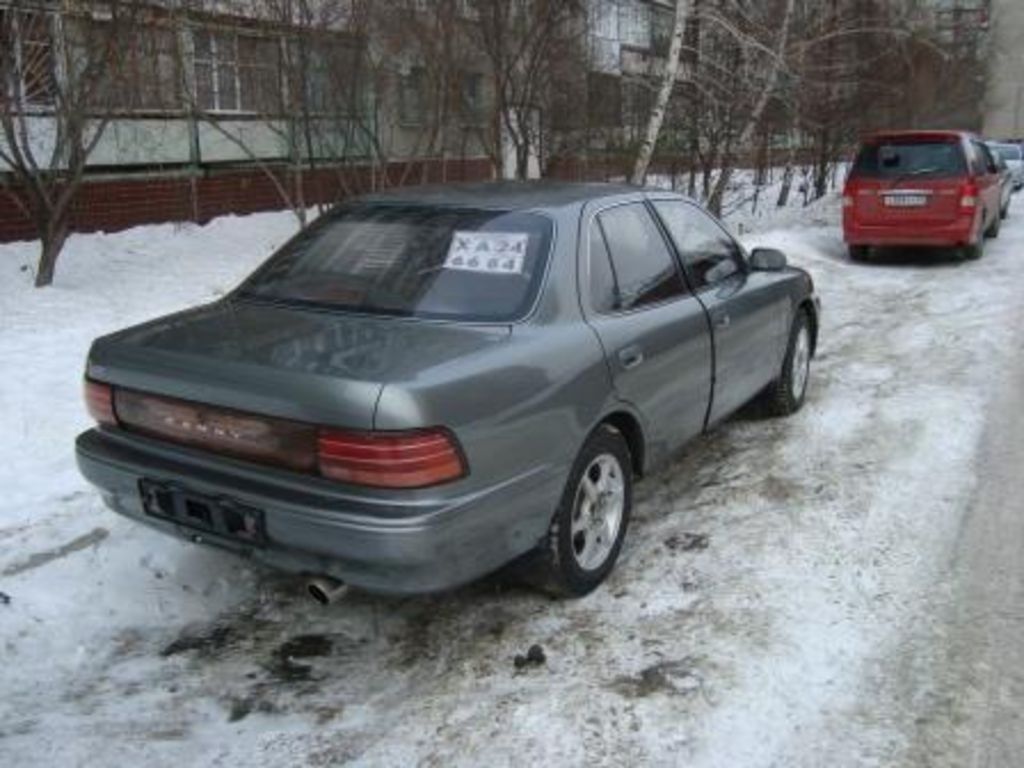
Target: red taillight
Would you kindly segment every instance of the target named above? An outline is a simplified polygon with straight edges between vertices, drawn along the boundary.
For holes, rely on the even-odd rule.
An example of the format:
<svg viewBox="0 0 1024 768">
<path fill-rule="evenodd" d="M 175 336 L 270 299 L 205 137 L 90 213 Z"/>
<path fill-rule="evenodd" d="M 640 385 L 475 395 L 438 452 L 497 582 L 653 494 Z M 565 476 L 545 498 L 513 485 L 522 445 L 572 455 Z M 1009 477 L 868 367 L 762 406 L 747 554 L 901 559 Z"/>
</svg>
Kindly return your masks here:
<svg viewBox="0 0 1024 768">
<path fill-rule="evenodd" d="M 318 462 L 320 473 L 327 478 L 359 485 L 392 488 L 417 488 L 431 486 L 457 479 L 466 475 L 466 466 L 452 436 L 445 430 L 440 429 L 395 433 L 365 433 L 323 429 L 318 437 Z"/>
<path fill-rule="evenodd" d="M 312 474 L 319 472 L 323 477 L 355 485 L 402 489 L 422 488 L 455 480 L 467 475 L 467 467 L 454 436 L 443 428 L 398 432 L 360 432 L 317 427 L 311 424 L 264 416 L 120 388 L 86 379 L 85 394 L 89 412 L 97 422 L 145 435 L 238 458 Z"/>
<path fill-rule="evenodd" d="M 851 181 L 847 183 L 843 193 L 842 204 L 844 208 L 851 208 L 855 206 L 855 197 L 858 191 L 855 183 Z"/>
<path fill-rule="evenodd" d="M 843 208 L 846 210 L 855 209 L 864 197 L 871 195 L 874 191 L 871 187 L 865 186 L 863 182 L 858 178 L 853 178 L 848 180 L 844 188 L 842 202 Z"/>
<path fill-rule="evenodd" d="M 977 184 L 973 181 L 969 181 L 962 186 L 960 192 L 960 207 L 963 212 L 972 212 L 976 209 L 978 201 L 979 191 Z"/>
<path fill-rule="evenodd" d="M 113 400 L 113 388 L 108 384 L 86 378 L 84 382 L 84 396 L 87 410 L 92 419 L 101 425 L 116 426 L 117 422 Z"/>
</svg>

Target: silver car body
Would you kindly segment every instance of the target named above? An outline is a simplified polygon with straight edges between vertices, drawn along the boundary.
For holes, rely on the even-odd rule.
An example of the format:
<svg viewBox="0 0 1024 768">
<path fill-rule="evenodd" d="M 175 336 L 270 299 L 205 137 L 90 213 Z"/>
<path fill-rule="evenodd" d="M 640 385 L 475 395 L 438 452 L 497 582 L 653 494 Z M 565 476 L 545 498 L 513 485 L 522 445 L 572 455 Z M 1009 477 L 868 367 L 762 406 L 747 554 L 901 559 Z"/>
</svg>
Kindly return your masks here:
<svg viewBox="0 0 1024 768">
<path fill-rule="evenodd" d="M 1014 191 L 1024 188 L 1024 148 L 1020 144 L 1004 142 L 987 142 L 988 146 L 1002 157 L 1010 171 Z"/>
<path fill-rule="evenodd" d="M 663 200 L 684 200 L 671 193 L 610 185 L 488 184 L 406 190 L 371 198 L 370 202 L 533 211 L 552 220 L 554 232 L 547 272 L 531 312 L 513 323 L 482 324 L 364 316 L 246 302 L 236 296 L 97 339 L 89 354 L 86 375 L 116 386 L 287 419 L 356 429 L 397 430 L 443 425 L 454 433 L 469 464 L 468 476 L 437 487 L 399 491 L 358 487 L 229 458 L 106 426 L 87 431 L 77 441 L 78 465 L 113 510 L 172 534 L 252 556 L 289 571 L 330 575 L 362 588 L 395 594 L 437 591 L 476 579 L 533 550 L 544 539 L 577 452 L 594 428 L 607 420 L 627 436 L 638 475 L 654 470 L 682 445 L 734 412 L 780 375 L 795 314 L 807 310 L 816 335 L 818 306 L 810 276 L 796 268 L 757 272 L 748 266 L 712 287 L 627 313 L 601 315 L 589 304 L 589 229 L 593 216 L 611 207 Z M 144 477 L 263 510 L 266 528 L 266 545 L 254 546 L 205 534 L 145 514 L 138 485 Z"/>
</svg>

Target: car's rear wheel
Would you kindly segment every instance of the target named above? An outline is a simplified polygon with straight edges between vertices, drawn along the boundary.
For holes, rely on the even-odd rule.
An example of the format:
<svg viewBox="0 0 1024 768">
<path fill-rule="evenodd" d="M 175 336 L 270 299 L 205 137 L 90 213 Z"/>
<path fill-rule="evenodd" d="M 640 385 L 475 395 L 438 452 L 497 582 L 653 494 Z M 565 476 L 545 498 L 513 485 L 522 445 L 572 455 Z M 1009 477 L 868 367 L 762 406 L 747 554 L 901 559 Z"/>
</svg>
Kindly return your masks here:
<svg viewBox="0 0 1024 768">
<path fill-rule="evenodd" d="M 554 516 L 543 548 L 530 576 L 534 583 L 552 593 L 564 596 L 583 596 L 598 586 L 612 570 L 622 547 L 631 513 L 632 499 L 632 465 L 628 447 L 623 435 L 609 425 L 601 425 L 588 438 L 575 461 L 558 509 Z"/>
<path fill-rule="evenodd" d="M 769 414 L 775 416 L 785 416 L 796 412 L 801 408 L 805 400 L 810 370 L 810 362 L 813 355 L 813 343 L 810 319 L 807 310 L 801 309 L 797 314 L 792 325 L 788 347 L 784 360 L 781 375 L 768 387 L 763 396 L 763 402 Z"/>
<path fill-rule="evenodd" d="M 982 237 L 978 242 L 961 247 L 960 252 L 963 259 L 972 261 L 980 259 L 984 255 L 985 241 Z"/>
<path fill-rule="evenodd" d="M 994 239 L 998 237 L 1001 229 L 1002 218 L 998 215 L 996 215 L 985 232 L 985 237 L 987 238 Z"/>
<path fill-rule="evenodd" d="M 850 245 L 848 249 L 850 260 L 856 262 L 863 262 L 868 260 L 870 256 L 870 247 L 862 245 Z"/>
</svg>

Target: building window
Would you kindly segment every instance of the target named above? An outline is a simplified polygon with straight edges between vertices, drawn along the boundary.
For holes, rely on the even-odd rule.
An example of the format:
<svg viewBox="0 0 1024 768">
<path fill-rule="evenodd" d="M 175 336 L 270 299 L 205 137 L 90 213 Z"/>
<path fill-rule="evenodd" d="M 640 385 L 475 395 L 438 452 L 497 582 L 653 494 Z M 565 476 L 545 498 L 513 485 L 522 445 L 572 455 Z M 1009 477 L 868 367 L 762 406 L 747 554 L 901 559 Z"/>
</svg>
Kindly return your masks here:
<svg viewBox="0 0 1024 768">
<path fill-rule="evenodd" d="M 132 41 L 128 49 L 125 64 L 125 88 L 114 88 L 113 103 L 121 107 L 162 110 L 180 107 L 179 90 L 177 36 L 173 30 L 150 27 L 141 27 L 132 31 Z"/>
<path fill-rule="evenodd" d="M 485 113 L 484 92 L 484 77 L 480 73 L 462 73 L 460 80 L 461 102 L 466 123 L 475 124 L 480 123 Z"/>
<path fill-rule="evenodd" d="M 426 97 L 427 79 L 426 70 L 422 67 L 412 67 L 408 73 L 402 76 L 399 89 L 399 114 L 401 122 L 412 125 L 418 125 L 424 122 L 426 115 Z"/>
<path fill-rule="evenodd" d="M 591 27 L 593 36 L 601 39 L 618 41 L 618 7 L 615 0 L 594 0 L 591 4 Z"/>
<path fill-rule="evenodd" d="M 627 81 L 623 83 L 623 109 L 622 122 L 627 126 L 638 132 L 643 130 L 647 123 L 651 112 L 653 108 L 654 96 L 649 84 L 643 82 Z"/>
<path fill-rule="evenodd" d="M 622 92 L 622 81 L 618 76 L 601 73 L 593 72 L 588 75 L 588 93 L 590 125 L 596 127 L 616 127 L 621 126 L 623 105 Z"/>
<path fill-rule="evenodd" d="M 652 41 L 651 18 L 651 10 L 648 5 L 637 0 L 628 0 L 619 6 L 619 28 L 620 40 L 622 44 L 643 49 L 650 49 Z"/>
<path fill-rule="evenodd" d="M 358 85 L 352 76 L 358 65 L 353 48 L 338 38 L 324 41 L 315 41 L 301 53 L 297 48 L 291 53 L 292 60 L 297 66 L 293 66 L 295 81 L 290 91 L 296 98 L 305 92 L 306 106 L 312 113 L 331 114 L 353 114 L 359 112 L 360 106 Z"/>
<path fill-rule="evenodd" d="M 196 102 L 201 110 L 231 112 L 275 113 L 281 110 L 281 98 L 278 40 L 223 32 L 197 31 L 194 37 L 194 69 L 196 89 Z"/>
<path fill-rule="evenodd" d="M 275 38 L 241 36 L 237 37 L 238 58 L 240 110 L 262 113 L 278 113 L 282 110 L 280 54 L 279 41 Z"/>
<path fill-rule="evenodd" d="M 0 14 L 0 43 L 5 49 L 0 55 L 0 70 L 4 71 L 5 88 L 20 105 L 32 107 L 52 106 L 57 88 L 53 47 L 53 17 L 48 14 L 1 9 Z"/>
</svg>

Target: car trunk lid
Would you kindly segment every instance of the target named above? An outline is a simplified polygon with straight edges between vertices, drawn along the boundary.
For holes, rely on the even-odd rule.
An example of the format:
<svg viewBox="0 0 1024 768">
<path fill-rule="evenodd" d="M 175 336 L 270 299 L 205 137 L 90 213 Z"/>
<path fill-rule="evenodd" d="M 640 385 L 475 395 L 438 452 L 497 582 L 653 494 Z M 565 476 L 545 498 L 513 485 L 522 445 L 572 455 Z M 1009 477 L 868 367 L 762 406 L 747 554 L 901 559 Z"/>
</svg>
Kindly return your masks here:
<svg viewBox="0 0 1024 768">
<path fill-rule="evenodd" d="M 97 340 L 90 352 L 87 375 L 119 387 L 245 412 L 315 424 L 372 430 L 377 402 L 383 385 L 416 376 L 418 371 L 440 366 L 508 339 L 509 326 L 470 325 L 360 316 L 337 312 L 317 311 L 252 301 L 225 301 L 144 324 Z"/>
</svg>

